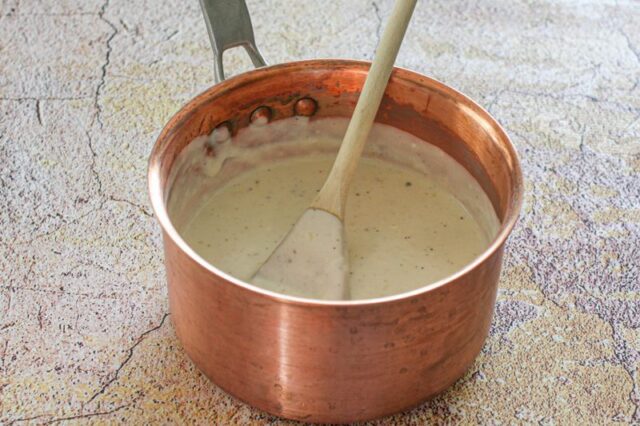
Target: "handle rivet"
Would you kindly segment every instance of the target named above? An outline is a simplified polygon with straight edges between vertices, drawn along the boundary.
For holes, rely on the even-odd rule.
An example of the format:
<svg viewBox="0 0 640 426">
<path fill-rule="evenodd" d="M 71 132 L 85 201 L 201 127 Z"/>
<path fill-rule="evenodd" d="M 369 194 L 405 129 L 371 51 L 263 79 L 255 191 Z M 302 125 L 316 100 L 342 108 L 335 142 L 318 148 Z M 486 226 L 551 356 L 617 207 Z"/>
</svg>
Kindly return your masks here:
<svg viewBox="0 0 640 426">
<path fill-rule="evenodd" d="M 227 122 L 223 122 L 213 129 L 208 139 L 204 145 L 204 152 L 206 156 L 211 157 L 215 157 L 217 149 L 216 148 L 217 145 L 226 141 L 230 139 L 231 133 L 230 128 L 230 124 Z"/>
<path fill-rule="evenodd" d="M 229 123 L 225 121 L 214 128 L 211 134 L 211 138 L 214 143 L 220 143 L 225 141 L 229 139 L 231 135 L 231 128 Z"/>
<path fill-rule="evenodd" d="M 257 125 L 262 125 L 266 124 L 270 121 L 272 116 L 272 112 L 270 108 L 266 106 L 260 106 L 253 111 L 250 118 L 251 123 Z"/>
<path fill-rule="evenodd" d="M 296 115 L 309 117 L 315 114 L 317 107 L 317 103 L 314 99 L 307 97 L 298 100 L 294 106 L 294 110 Z"/>
</svg>

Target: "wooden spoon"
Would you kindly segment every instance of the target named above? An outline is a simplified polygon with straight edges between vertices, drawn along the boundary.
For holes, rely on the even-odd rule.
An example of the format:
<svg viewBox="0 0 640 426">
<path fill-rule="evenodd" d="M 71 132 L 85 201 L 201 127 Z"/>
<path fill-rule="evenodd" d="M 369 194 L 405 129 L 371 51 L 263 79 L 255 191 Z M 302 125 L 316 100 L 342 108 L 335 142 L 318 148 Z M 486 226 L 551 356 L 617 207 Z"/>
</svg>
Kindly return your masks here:
<svg viewBox="0 0 640 426">
<path fill-rule="evenodd" d="M 292 295 L 321 299 L 349 299 L 348 274 L 348 260 L 343 221 L 348 190 L 388 82 L 399 49 L 417 0 L 397 0 L 386 27 L 334 164 L 326 181 L 315 199 L 263 265 L 258 270 L 251 281 L 262 287 Z"/>
</svg>

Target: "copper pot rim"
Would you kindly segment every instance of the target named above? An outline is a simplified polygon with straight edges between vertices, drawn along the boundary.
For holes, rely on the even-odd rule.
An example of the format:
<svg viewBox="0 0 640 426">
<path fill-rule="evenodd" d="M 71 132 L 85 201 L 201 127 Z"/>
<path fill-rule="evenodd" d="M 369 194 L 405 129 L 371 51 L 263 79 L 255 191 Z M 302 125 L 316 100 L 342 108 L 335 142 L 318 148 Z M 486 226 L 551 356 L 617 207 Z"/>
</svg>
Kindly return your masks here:
<svg viewBox="0 0 640 426">
<path fill-rule="evenodd" d="M 205 260 L 192 249 L 180 235 L 173 225 L 167 212 L 160 175 L 160 160 L 164 141 L 174 129 L 183 125 L 184 113 L 219 96 L 223 96 L 225 91 L 241 86 L 249 81 L 253 82 L 267 78 L 273 74 L 305 68 L 324 67 L 328 64 L 358 69 L 365 72 L 370 66 L 372 62 L 352 59 L 311 59 L 278 64 L 256 69 L 237 75 L 206 89 L 189 101 L 174 114 L 164 127 L 153 146 L 148 163 L 148 189 L 153 211 L 162 229 L 183 252 L 203 268 L 231 283 L 251 292 L 261 295 L 276 302 L 294 305 L 322 307 L 349 307 L 377 305 L 405 300 L 424 294 L 456 281 L 486 261 L 504 244 L 516 223 L 522 206 L 523 196 L 523 180 L 519 158 L 516 149 L 506 132 L 493 116 L 477 103 L 461 92 L 435 79 L 402 67 L 395 67 L 391 78 L 413 81 L 425 80 L 427 84 L 440 91 L 446 93 L 464 101 L 469 108 L 491 125 L 493 129 L 504 142 L 509 156 L 512 160 L 514 190 L 498 232 L 489 246 L 469 263 L 454 273 L 439 280 L 406 292 L 376 298 L 352 300 L 321 300 L 287 295 L 264 289 L 230 275 Z"/>
</svg>

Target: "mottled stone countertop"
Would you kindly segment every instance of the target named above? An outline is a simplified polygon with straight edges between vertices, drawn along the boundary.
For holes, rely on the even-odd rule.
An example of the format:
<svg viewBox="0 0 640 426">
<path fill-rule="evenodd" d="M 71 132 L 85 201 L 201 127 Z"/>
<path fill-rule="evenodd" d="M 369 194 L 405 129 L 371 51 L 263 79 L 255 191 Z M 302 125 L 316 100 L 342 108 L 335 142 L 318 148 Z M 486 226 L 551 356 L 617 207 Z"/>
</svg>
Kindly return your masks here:
<svg viewBox="0 0 640 426">
<path fill-rule="evenodd" d="M 186 101 L 212 84 L 212 57 L 198 1 L 55 0 L 0 0 L 0 424 L 44 423 L 68 420 L 111 422 L 275 423 L 279 421 L 230 397 L 207 381 L 187 358 L 175 336 L 168 311 L 160 232 L 151 212 L 146 189 L 146 165 L 151 146 L 167 119 Z M 494 322 L 484 349 L 468 373 L 444 394 L 412 411 L 383 420 L 378 424 L 436 423 L 640 423 L 640 3 L 636 1 L 516 1 L 420 1 L 397 64 L 437 78 L 476 99 L 504 125 L 521 154 L 527 191 L 521 218 L 508 244 Z M 249 0 L 258 42 L 270 64 L 315 57 L 370 58 L 392 0 L 333 1 Z M 249 67 L 241 52 L 227 55 L 227 67 L 236 73 Z"/>
</svg>

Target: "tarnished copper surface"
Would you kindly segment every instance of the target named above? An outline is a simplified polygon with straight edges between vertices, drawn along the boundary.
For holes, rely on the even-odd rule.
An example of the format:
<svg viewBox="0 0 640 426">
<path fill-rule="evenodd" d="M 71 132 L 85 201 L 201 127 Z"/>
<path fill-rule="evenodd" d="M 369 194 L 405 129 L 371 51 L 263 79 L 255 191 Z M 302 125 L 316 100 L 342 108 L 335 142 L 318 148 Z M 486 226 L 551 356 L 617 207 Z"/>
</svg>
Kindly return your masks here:
<svg viewBox="0 0 640 426">
<path fill-rule="evenodd" d="M 499 234 L 489 248 L 471 264 L 449 278 L 408 293 L 373 300 L 328 302 L 288 297 L 262 290 L 225 274 L 202 260 L 179 236 L 166 214 L 165 193 L 168 175 L 176 156 L 194 137 L 210 133 L 219 123 L 229 122 L 233 134 L 249 124 L 252 112 L 260 106 L 270 106 L 272 121 L 292 116 L 298 99 L 309 97 L 318 103 L 314 117 L 350 116 L 370 64 L 363 62 L 336 60 L 314 60 L 285 64 L 251 71 L 213 86 L 190 102 L 171 119 L 159 137 L 150 158 L 149 183 L 153 207 L 163 230 L 172 322 L 186 352 L 200 369 L 221 388 L 252 405 L 279 416 L 315 422 L 349 422 L 383 416 L 409 408 L 443 391 L 462 375 L 479 352 L 488 333 L 493 312 L 504 244 L 517 218 L 522 198 L 522 181 L 518 158 L 506 134 L 488 113 L 460 93 L 432 79 L 407 70 L 395 69 L 376 120 L 409 132 L 445 150 L 472 173 L 489 196 L 502 222 Z"/>
</svg>

